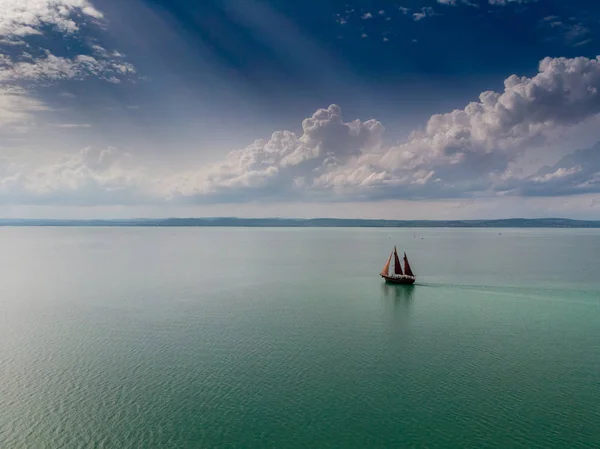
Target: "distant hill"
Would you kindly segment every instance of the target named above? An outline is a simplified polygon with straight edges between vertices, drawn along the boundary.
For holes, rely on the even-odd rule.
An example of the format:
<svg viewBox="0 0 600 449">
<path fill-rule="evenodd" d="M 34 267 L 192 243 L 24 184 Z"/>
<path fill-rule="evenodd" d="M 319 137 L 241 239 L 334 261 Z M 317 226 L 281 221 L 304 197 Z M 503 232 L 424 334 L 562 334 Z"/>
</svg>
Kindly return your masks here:
<svg viewBox="0 0 600 449">
<path fill-rule="evenodd" d="M 113 227 L 323 227 L 408 228 L 418 227 L 441 228 L 600 228 L 600 221 L 573 220 L 560 218 L 527 219 L 519 218 L 488 220 L 388 220 L 366 219 L 338 219 L 326 218 L 304 219 L 274 218 L 240 218 L 216 217 L 214 218 L 186 218 L 99 220 L 65 220 L 35 219 L 0 219 L 0 226 L 61 226 L 84 227 L 88 226 Z"/>
</svg>

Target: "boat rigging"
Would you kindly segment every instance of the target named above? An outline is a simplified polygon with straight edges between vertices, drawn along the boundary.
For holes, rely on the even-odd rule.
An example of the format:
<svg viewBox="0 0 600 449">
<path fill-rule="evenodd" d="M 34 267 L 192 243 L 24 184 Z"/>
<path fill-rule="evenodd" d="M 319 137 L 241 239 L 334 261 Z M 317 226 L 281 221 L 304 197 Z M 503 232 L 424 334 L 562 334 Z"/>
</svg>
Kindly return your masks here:
<svg viewBox="0 0 600 449">
<path fill-rule="evenodd" d="M 404 273 L 398 256 L 396 247 L 394 245 L 394 249 L 390 255 L 380 274 L 388 283 L 411 285 L 415 282 L 416 278 L 412 270 L 405 252 L 403 257 L 404 267 Z M 392 258 L 394 258 L 394 272 L 390 274 L 390 269 Z"/>
</svg>

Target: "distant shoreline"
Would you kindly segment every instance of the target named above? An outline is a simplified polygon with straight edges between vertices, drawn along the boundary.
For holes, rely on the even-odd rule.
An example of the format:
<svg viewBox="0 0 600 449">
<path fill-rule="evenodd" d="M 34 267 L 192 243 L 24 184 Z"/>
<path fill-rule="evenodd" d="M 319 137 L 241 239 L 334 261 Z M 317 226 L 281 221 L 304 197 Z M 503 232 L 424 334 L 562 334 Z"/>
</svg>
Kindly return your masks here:
<svg viewBox="0 0 600 449">
<path fill-rule="evenodd" d="M 111 219 L 105 220 L 97 219 L 91 220 L 37 219 L 0 219 L 0 227 L 133 227 L 276 227 L 299 228 L 424 228 L 600 228 L 600 221 L 576 220 L 560 218 L 550 218 L 528 219 L 519 218 L 484 220 L 390 220 L 368 219 L 338 219 L 326 218 L 304 219 L 276 218 L 238 218 L 216 217 L 214 218 L 175 218 L 153 219 Z"/>
</svg>

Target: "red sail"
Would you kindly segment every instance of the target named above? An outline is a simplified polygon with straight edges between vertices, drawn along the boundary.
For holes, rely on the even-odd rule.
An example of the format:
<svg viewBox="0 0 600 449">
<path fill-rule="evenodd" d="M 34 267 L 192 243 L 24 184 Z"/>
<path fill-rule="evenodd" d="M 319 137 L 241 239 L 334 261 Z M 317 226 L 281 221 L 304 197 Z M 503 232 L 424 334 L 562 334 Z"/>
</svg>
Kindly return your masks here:
<svg viewBox="0 0 600 449">
<path fill-rule="evenodd" d="M 406 275 L 415 277 L 412 271 L 406 255 L 406 253 L 404 253 L 404 270 Z"/>
<path fill-rule="evenodd" d="M 401 266 L 396 249 L 395 247 L 394 249 L 394 259 L 395 257 L 394 263 L 395 261 L 394 267 L 394 271 L 396 275 L 403 275 Z"/>
<path fill-rule="evenodd" d="M 382 275 L 387 276 L 389 275 L 389 268 L 392 256 L 392 253 L 391 253 L 384 267 L 381 272 Z"/>
</svg>

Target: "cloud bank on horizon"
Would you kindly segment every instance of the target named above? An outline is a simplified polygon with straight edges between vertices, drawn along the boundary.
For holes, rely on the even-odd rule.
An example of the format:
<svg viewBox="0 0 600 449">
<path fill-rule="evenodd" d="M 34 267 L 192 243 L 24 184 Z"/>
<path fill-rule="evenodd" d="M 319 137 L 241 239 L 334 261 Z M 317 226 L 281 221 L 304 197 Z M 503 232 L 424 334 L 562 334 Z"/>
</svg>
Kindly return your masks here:
<svg viewBox="0 0 600 449">
<path fill-rule="evenodd" d="M 423 129 L 415 130 L 408 141 L 397 145 L 386 143 L 384 125 L 375 119 L 346 121 L 338 104 L 319 110 L 302 122 L 302 134 L 278 130 L 267 140 L 258 140 L 244 149 L 233 151 L 222 160 L 196 169 L 178 173 L 152 173 L 130 155 L 114 148 L 100 149 L 90 147 L 50 165 L 30 170 L 26 167 L 4 162 L 0 184 L 0 194 L 19 202 L 64 202 L 76 204 L 129 204 L 136 201 L 175 201 L 220 202 L 312 200 L 323 201 L 365 201 L 383 199 L 429 199 L 503 194 L 522 195 L 556 195 L 597 192 L 600 187 L 600 162 L 593 164 L 597 148 L 577 152 L 564 158 L 554 168 L 544 167 L 536 174 L 521 178 L 513 174 L 510 167 L 531 145 L 544 143 L 561 129 L 578 124 L 600 113 L 600 59 L 579 58 L 546 58 L 540 62 L 538 74 L 531 78 L 512 75 L 505 80 L 503 93 L 488 91 L 481 93 L 477 102 L 472 102 L 462 109 L 432 116 Z M 9 97 L 13 96 L 14 120 L 23 120 L 23 109 L 43 109 L 42 105 L 28 102 L 16 91 L 4 93 Z"/>
<path fill-rule="evenodd" d="M 247 148 L 230 153 L 225 160 L 185 176 L 177 175 L 170 183 L 174 186 L 170 196 L 196 199 L 200 201 L 220 201 L 241 198 L 287 199 L 365 200 L 399 198 L 410 199 L 459 197 L 495 193 L 526 194 L 532 190 L 520 187 L 520 183 L 537 185 L 540 190 L 546 183 L 549 195 L 565 193 L 552 190 L 552 180 L 565 176 L 562 166 L 554 172 L 520 179 L 511 174 L 509 167 L 530 145 L 543 143 L 560 129 L 580 123 L 600 112 L 600 59 L 574 58 L 547 58 L 540 62 L 538 74 L 531 78 L 513 75 L 506 79 L 504 92 L 481 92 L 478 102 L 472 102 L 463 109 L 432 116 L 423 130 L 415 130 L 407 142 L 397 145 L 387 145 L 384 140 L 384 125 L 375 120 L 344 122 L 340 106 L 334 105 L 319 110 L 302 124 L 303 134 L 299 136 L 289 131 L 276 132 L 268 141 L 259 140 Z M 587 171 L 588 179 L 579 179 L 583 191 L 595 191 L 590 184 L 599 174 Z"/>
<path fill-rule="evenodd" d="M 600 57 L 547 57 L 539 61 L 537 72 L 530 76 L 508 75 L 501 91 L 481 91 L 477 99 L 462 108 L 432 115 L 422 127 L 415 129 L 405 141 L 397 143 L 386 136 L 397 124 L 380 122 L 377 117 L 364 121 L 344 117 L 342 107 L 334 103 L 302 120 L 300 133 L 284 129 L 215 160 L 185 169 L 148 164 L 142 153 L 91 144 L 76 152 L 65 152 L 48 159 L 18 157 L 0 148 L 0 202 L 5 204 L 65 206 L 322 202 L 336 203 L 406 200 L 410 201 L 476 198 L 566 196 L 600 193 L 600 145 L 568 153 L 552 166 L 541 166 L 525 175 L 518 166 L 531 148 L 542 148 L 570 128 L 594 120 L 600 113 Z M 5 0 L 0 3 L 0 136 L 9 141 L 52 121 L 54 110 L 38 93 L 58 83 L 92 81 L 113 84 L 135 81 L 139 70 L 116 48 L 107 49 L 85 29 L 102 31 L 111 28 L 103 13 L 87 0 Z M 58 33 L 62 38 L 77 41 L 76 53 L 61 55 L 39 44 L 41 36 Z M 58 123 L 53 126 L 62 132 L 91 128 L 93 124 Z M 469 2 L 437 0 L 444 7 L 470 6 Z M 506 5 L 511 1 L 490 0 L 489 4 Z M 374 14 L 364 13 L 363 20 L 372 19 Z M 377 15 L 386 16 L 382 9 Z"/>
</svg>

